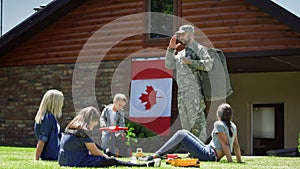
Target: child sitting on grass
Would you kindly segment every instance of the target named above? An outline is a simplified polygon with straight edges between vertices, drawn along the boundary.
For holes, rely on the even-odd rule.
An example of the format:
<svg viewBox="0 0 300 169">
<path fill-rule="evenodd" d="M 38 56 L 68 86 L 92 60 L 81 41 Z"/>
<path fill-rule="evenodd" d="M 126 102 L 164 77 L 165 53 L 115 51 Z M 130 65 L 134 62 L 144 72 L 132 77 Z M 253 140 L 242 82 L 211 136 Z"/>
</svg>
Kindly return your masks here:
<svg viewBox="0 0 300 169">
<path fill-rule="evenodd" d="M 95 143 L 90 136 L 90 131 L 94 129 L 94 127 L 98 125 L 100 116 L 99 112 L 93 107 L 88 107 L 81 110 L 78 114 L 67 126 L 64 134 L 61 141 L 61 145 L 59 153 L 58 161 L 59 165 L 63 166 L 80 167 L 98 167 L 121 166 L 126 166 L 133 167 L 131 166 L 142 167 L 147 167 L 160 166 L 160 160 L 153 160 L 149 162 L 141 164 L 137 164 L 128 162 L 121 161 L 114 158 L 109 157 L 100 150 L 97 147 Z"/>
</svg>

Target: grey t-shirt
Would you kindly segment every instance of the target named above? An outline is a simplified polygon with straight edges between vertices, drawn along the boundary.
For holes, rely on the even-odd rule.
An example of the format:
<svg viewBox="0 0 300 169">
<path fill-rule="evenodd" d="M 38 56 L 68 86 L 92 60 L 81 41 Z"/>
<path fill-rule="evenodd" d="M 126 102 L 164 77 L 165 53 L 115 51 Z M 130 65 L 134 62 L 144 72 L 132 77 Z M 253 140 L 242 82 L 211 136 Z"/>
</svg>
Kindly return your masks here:
<svg viewBox="0 0 300 169">
<path fill-rule="evenodd" d="M 230 148 L 231 153 L 233 149 L 233 145 L 234 139 L 237 133 L 237 129 L 235 124 L 232 121 L 231 124 L 231 130 L 234 136 L 230 137 L 229 132 L 229 130 L 225 122 L 221 121 L 216 121 L 214 124 L 214 128 L 211 135 L 212 136 L 212 140 L 209 144 L 217 150 L 221 150 L 222 152 L 222 146 L 220 141 L 217 136 L 217 133 L 222 132 L 224 132 L 225 133 L 227 138 L 228 138 L 228 141 Z"/>
<path fill-rule="evenodd" d="M 113 110 L 113 105 L 111 105 L 108 110 L 109 110 L 110 120 L 110 125 L 112 126 L 116 126 L 117 125 L 116 122 L 116 114 L 118 114 L 114 111 Z"/>
</svg>

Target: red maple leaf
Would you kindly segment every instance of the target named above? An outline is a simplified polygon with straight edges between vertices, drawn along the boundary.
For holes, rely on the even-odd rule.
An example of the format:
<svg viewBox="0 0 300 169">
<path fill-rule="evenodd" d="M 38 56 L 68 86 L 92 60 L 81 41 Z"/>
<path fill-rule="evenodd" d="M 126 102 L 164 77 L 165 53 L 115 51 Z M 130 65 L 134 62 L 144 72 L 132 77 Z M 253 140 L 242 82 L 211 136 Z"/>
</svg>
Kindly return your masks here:
<svg viewBox="0 0 300 169">
<path fill-rule="evenodd" d="M 146 102 L 145 106 L 145 110 L 150 110 L 154 104 L 155 105 L 157 103 L 156 100 L 157 91 L 154 90 L 152 86 L 146 86 L 146 94 L 142 93 L 142 94 L 139 98 L 141 101 L 141 103 L 145 103 Z"/>
</svg>

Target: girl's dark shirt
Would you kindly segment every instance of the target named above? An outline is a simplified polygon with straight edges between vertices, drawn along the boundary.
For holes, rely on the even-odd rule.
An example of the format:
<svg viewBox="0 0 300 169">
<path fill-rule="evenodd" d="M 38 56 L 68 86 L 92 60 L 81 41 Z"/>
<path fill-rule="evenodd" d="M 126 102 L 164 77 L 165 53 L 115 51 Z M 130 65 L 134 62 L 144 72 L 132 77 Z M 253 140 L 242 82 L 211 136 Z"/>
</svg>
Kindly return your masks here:
<svg viewBox="0 0 300 169">
<path fill-rule="evenodd" d="M 43 141 L 45 144 L 42 151 L 41 156 L 40 156 L 42 160 L 57 160 L 60 147 L 60 143 L 61 135 L 60 127 L 55 117 L 52 113 L 48 112 L 46 113 L 45 113 L 44 117 L 41 123 L 40 124 L 34 123 L 34 128 L 35 136 L 38 141 Z"/>
</svg>

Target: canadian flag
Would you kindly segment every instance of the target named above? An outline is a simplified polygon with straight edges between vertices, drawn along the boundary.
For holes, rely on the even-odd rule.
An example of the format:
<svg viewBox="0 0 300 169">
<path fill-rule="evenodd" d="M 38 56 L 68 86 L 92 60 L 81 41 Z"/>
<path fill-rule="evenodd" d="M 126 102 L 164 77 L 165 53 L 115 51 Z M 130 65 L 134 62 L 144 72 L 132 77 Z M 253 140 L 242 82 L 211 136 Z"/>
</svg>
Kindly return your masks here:
<svg viewBox="0 0 300 169">
<path fill-rule="evenodd" d="M 171 112 L 172 90 L 172 71 L 165 68 L 164 59 L 156 58 L 155 59 L 151 58 L 152 59 L 136 59 L 132 60 L 132 76 L 130 96 L 130 101 L 129 120 L 139 123 L 143 125 L 154 132 L 161 135 L 169 135 L 170 122 Z"/>
</svg>

